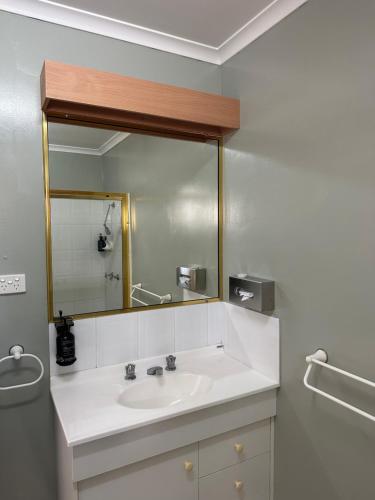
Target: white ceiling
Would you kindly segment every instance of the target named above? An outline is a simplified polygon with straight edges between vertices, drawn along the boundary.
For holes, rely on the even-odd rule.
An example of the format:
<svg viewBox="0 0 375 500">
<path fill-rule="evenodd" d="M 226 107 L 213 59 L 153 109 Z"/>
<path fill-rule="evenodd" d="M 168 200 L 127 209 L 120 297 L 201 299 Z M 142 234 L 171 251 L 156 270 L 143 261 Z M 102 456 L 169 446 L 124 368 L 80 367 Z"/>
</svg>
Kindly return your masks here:
<svg viewBox="0 0 375 500">
<path fill-rule="evenodd" d="M 79 147 L 97 149 L 110 139 L 113 135 L 113 131 L 103 129 L 68 125 L 64 124 L 50 123 L 48 125 L 48 136 L 50 144 L 62 145 Z"/>
<path fill-rule="evenodd" d="M 48 123 L 48 133 L 49 151 L 66 152 L 80 154 L 86 154 L 96 156 L 101 156 L 118 144 L 131 134 L 127 133 L 115 132 L 111 130 L 89 127 L 85 127 L 54 123 Z"/>
<path fill-rule="evenodd" d="M 104 0 L 61 0 L 57 3 L 49 0 L 0 0 L 0 9 L 87 31 L 213 63 L 220 64 L 257 38 L 289 14 L 308 0 Z"/>
<path fill-rule="evenodd" d="M 215 47 L 219 46 L 246 23 L 250 19 L 254 18 L 257 14 L 274 1 L 271 0 L 162 0 L 61 0 L 61 4 L 85 10 L 147 28 Z"/>
</svg>

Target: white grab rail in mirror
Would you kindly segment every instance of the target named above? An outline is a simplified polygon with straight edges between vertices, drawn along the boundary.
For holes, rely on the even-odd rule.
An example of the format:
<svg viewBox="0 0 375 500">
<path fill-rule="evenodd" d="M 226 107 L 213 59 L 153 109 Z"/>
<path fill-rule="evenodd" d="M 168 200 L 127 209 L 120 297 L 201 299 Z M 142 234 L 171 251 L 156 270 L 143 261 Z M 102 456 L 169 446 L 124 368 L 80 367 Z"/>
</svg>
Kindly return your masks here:
<svg viewBox="0 0 375 500">
<path fill-rule="evenodd" d="M 317 388 L 313 386 L 308 382 L 308 378 L 314 364 L 324 367 L 369 386 L 375 389 L 375 382 L 371 381 L 328 364 L 328 353 L 322 349 L 318 349 L 316 352 L 306 357 L 306 361 L 308 365 L 303 381 L 305 386 L 310 390 L 348 409 L 372 421 L 375 421 L 375 416 L 356 407 Z"/>
<path fill-rule="evenodd" d="M 42 362 L 39 357 L 33 354 L 24 353 L 24 348 L 20 345 L 13 345 L 9 350 L 9 355 L 4 357 L 0 359 L 0 363 L 7 360 L 14 360 L 18 361 L 23 357 L 29 357 L 35 359 L 39 363 L 41 370 L 40 375 L 36 379 L 31 382 L 10 386 L 0 386 L 0 390 L 4 391 L 14 389 L 30 386 L 37 384 L 42 378 L 44 374 L 44 366 Z"/>
<path fill-rule="evenodd" d="M 171 302 L 172 300 L 172 296 L 170 293 L 163 295 L 159 295 L 142 288 L 142 283 L 132 284 L 132 291 L 130 296 L 132 300 L 134 300 L 142 304 L 143 305 L 148 306 L 149 304 L 135 297 L 134 298 L 134 294 L 135 290 L 138 290 L 156 298 L 160 301 L 160 304 L 163 304 L 167 302 Z"/>
</svg>

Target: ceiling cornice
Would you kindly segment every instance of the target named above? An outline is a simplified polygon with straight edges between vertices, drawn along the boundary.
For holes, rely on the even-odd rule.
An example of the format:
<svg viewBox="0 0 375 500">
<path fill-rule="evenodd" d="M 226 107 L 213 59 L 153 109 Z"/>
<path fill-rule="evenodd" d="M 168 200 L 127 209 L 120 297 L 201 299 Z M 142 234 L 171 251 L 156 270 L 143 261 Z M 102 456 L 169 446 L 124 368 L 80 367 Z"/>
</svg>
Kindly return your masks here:
<svg viewBox="0 0 375 500">
<path fill-rule="evenodd" d="M 221 64 L 226 61 L 270 29 L 302 5 L 309 0 L 275 0 L 250 20 L 241 28 L 219 46 L 218 48 Z"/>
<path fill-rule="evenodd" d="M 101 156 L 105 154 L 121 142 L 130 136 L 130 133 L 117 132 L 98 148 L 100 155 Z"/>
<path fill-rule="evenodd" d="M 127 133 L 117 132 L 98 148 L 87 148 L 76 146 L 72 146 L 56 144 L 49 144 L 49 150 L 56 152 L 61 152 L 77 154 L 81 154 L 95 156 L 102 156 L 128 137 L 131 133 Z"/>
<path fill-rule="evenodd" d="M 85 148 L 76 146 L 72 146 L 56 144 L 49 144 L 49 151 L 56 152 L 61 152 L 73 154 L 80 154 L 94 156 L 101 156 L 98 150 L 99 149 L 89 148 Z"/>
<path fill-rule="evenodd" d="M 71 7 L 47 0 L 0 0 L 0 10 L 6 11 L 49 22 L 125 41 L 219 65 L 223 63 L 303 4 L 309 0 L 275 0 L 219 46 L 217 47 L 207 45 L 115 19 Z"/>
</svg>

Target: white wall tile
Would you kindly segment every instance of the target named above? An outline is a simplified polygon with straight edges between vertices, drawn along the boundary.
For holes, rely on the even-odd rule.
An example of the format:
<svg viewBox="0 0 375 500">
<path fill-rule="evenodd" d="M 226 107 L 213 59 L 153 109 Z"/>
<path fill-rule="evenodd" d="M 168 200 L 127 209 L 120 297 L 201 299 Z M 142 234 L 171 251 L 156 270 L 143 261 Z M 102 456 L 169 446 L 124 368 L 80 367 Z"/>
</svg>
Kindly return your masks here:
<svg viewBox="0 0 375 500">
<path fill-rule="evenodd" d="M 74 326 L 71 331 L 75 336 L 76 354 L 77 360 L 73 365 L 62 367 L 56 364 L 56 331 L 54 323 L 49 324 L 50 367 L 51 376 L 58 375 L 94 368 L 96 367 L 96 363 L 97 355 L 96 350 L 97 344 L 95 319 L 91 319 L 76 320 Z"/>
<path fill-rule="evenodd" d="M 74 302 L 75 297 L 72 291 L 71 282 L 70 277 L 54 277 L 54 302 Z"/>
<path fill-rule="evenodd" d="M 121 363 L 138 359 L 138 313 L 130 313 L 128 314 L 121 314 L 110 316 L 104 316 L 96 319 L 97 327 L 97 337 L 98 341 L 97 352 L 97 367 Z"/>
<path fill-rule="evenodd" d="M 173 310 L 168 308 L 169 309 L 161 309 L 153 311 L 144 311 L 139 314 L 139 358 L 145 358 L 174 352 L 174 317 Z"/>
<path fill-rule="evenodd" d="M 79 200 L 51 199 L 53 258 L 54 290 L 54 298 L 57 303 L 74 302 L 74 306 L 69 308 L 69 314 L 91 312 L 98 310 L 115 309 L 122 306 L 122 287 L 118 286 L 109 280 L 105 280 L 104 276 L 106 271 L 121 274 L 122 266 L 121 217 L 120 202 L 116 202 L 116 210 L 111 209 L 107 222 L 111 228 L 115 246 L 112 252 L 101 254 L 97 251 L 97 241 L 99 233 L 104 232 L 103 224 L 109 204 L 107 200 Z M 106 303 L 106 287 L 111 286 L 110 302 Z M 93 277 L 100 278 L 99 286 L 91 281 Z"/>
<path fill-rule="evenodd" d="M 179 351 L 192 349 L 206 346 L 208 342 L 207 327 L 207 318 L 208 314 L 207 309 L 207 304 L 201 304 L 203 305 L 185 306 L 177 307 L 174 309 L 175 319 L 175 350 Z"/>
<path fill-rule="evenodd" d="M 77 225 L 71 225 L 72 242 L 72 246 L 73 250 L 90 251 L 96 251 L 95 246 L 94 248 L 92 244 L 91 233 L 91 227 L 86 224 L 81 224 Z"/>
<path fill-rule="evenodd" d="M 60 310 L 63 311 L 64 316 L 65 315 L 74 315 L 75 313 L 75 302 L 71 301 L 64 301 L 58 302 L 54 299 L 54 316 L 58 316 Z"/>
<path fill-rule="evenodd" d="M 226 353 L 243 363 L 252 368 L 275 380 L 279 381 L 279 319 L 226 303 L 226 331 L 225 349 Z"/>
<path fill-rule="evenodd" d="M 72 254 L 71 250 L 54 250 L 53 256 L 54 258 L 53 265 L 54 263 L 53 269 L 53 273 L 54 277 L 57 276 L 64 276 L 72 274 Z"/>
<path fill-rule="evenodd" d="M 50 202 L 51 206 L 51 219 L 54 226 L 56 225 L 69 223 L 69 220 L 71 220 L 72 202 L 70 199 L 51 198 Z"/>
<path fill-rule="evenodd" d="M 52 224 L 51 230 L 52 250 L 72 250 L 72 236 L 71 227 L 66 225 L 56 225 Z"/>
<path fill-rule="evenodd" d="M 58 367 L 55 356 L 56 336 L 55 326 L 51 323 L 49 333 L 50 341 L 51 375 L 61 374 L 129 361 L 135 361 L 140 358 L 156 356 L 174 352 L 202 347 L 224 341 L 227 354 L 275 380 L 279 380 L 279 319 L 261 314 L 223 302 L 212 303 L 127 314 L 121 314 L 93 319 L 77 320 L 73 329 L 76 339 L 77 362 L 69 367 Z"/>
<path fill-rule="evenodd" d="M 87 224 L 87 221 L 90 221 L 91 211 L 91 201 L 87 199 L 74 199 L 71 203 L 71 217 L 70 221 L 74 224 Z"/>
<path fill-rule="evenodd" d="M 215 302 L 207 304 L 208 310 L 208 345 L 213 345 L 221 343 L 224 343 L 225 338 L 226 322 L 226 311 L 224 302 Z"/>
</svg>

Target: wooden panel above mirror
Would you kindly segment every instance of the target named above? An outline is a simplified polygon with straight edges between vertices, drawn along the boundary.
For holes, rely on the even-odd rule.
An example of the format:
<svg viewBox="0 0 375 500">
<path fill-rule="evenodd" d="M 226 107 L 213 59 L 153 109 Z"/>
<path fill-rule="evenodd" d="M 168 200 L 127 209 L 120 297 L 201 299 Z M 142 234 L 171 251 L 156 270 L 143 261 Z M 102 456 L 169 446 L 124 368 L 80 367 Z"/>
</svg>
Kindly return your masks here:
<svg viewBox="0 0 375 500">
<path fill-rule="evenodd" d="M 41 101 L 43 110 L 49 118 L 66 119 L 125 128 L 180 135 L 192 138 L 205 138 L 218 139 L 240 127 L 240 107 L 239 100 L 222 96 L 111 73 L 50 61 L 45 61 L 41 77 Z"/>
</svg>

